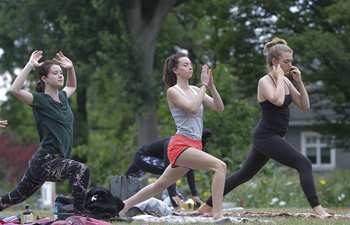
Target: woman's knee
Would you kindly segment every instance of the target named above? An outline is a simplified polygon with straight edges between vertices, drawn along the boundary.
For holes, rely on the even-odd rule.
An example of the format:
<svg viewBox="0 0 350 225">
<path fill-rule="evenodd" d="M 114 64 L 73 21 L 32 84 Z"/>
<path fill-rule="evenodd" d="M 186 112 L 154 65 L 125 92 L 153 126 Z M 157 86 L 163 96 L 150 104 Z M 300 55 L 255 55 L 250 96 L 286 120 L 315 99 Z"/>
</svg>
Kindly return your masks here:
<svg viewBox="0 0 350 225">
<path fill-rule="evenodd" d="M 78 171 L 76 172 L 82 175 L 89 175 L 90 173 L 89 168 L 86 164 L 79 162 L 76 161 L 76 164 L 75 169 Z"/>
<path fill-rule="evenodd" d="M 228 178 L 230 180 L 232 179 L 237 180 L 237 179 L 241 181 L 241 183 L 244 183 L 248 181 L 254 177 L 254 176 L 257 172 L 256 170 L 252 170 L 247 168 L 242 168 L 238 170 L 235 174 Z"/>
<path fill-rule="evenodd" d="M 83 172 L 86 177 L 90 177 L 90 170 L 88 166 L 84 164 L 83 165 L 83 169 L 81 169 L 85 172 Z"/>
<path fill-rule="evenodd" d="M 227 167 L 226 163 L 221 160 L 218 159 L 214 164 L 213 170 L 216 172 L 226 173 L 227 169 Z"/>
<path fill-rule="evenodd" d="M 305 157 L 299 160 L 297 170 L 300 172 L 308 172 L 312 171 L 312 164 L 310 160 L 307 158 Z"/>
<path fill-rule="evenodd" d="M 80 184 L 81 183 L 85 185 L 84 186 L 88 185 L 90 178 L 90 171 L 89 167 L 85 164 L 83 163 L 77 162 L 76 172 L 72 174 L 80 174 L 77 176 L 74 175 L 69 179 L 78 180 Z"/>
</svg>

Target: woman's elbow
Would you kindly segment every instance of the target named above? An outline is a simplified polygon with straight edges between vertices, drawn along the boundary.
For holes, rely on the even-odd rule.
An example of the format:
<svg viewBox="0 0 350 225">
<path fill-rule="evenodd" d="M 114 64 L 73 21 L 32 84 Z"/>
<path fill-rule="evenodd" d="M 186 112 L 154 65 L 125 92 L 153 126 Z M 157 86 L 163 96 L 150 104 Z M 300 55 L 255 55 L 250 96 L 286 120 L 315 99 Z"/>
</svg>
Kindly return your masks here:
<svg viewBox="0 0 350 225">
<path fill-rule="evenodd" d="M 283 106 L 284 102 L 284 99 L 283 101 L 279 99 L 278 99 L 274 101 L 273 100 L 273 104 L 279 107 Z"/>
<path fill-rule="evenodd" d="M 271 97 L 269 101 L 273 104 L 279 107 L 283 106 L 284 102 L 284 98 L 283 98 L 280 96 L 274 96 L 272 99 Z"/>
<path fill-rule="evenodd" d="M 71 85 L 67 85 L 64 87 L 71 89 L 73 91 L 75 91 L 77 89 L 77 85 L 75 84 Z"/>
<path fill-rule="evenodd" d="M 307 106 L 302 106 L 301 109 L 302 112 L 309 112 L 310 110 L 310 105 L 305 105 Z"/>
<path fill-rule="evenodd" d="M 19 94 L 17 93 L 20 91 L 15 88 L 11 86 L 9 90 L 9 93 L 13 95 Z"/>
<path fill-rule="evenodd" d="M 216 108 L 216 111 L 221 113 L 222 112 L 224 111 L 224 106 L 220 106 Z"/>
<path fill-rule="evenodd" d="M 77 86 L 67 86 L 63 89 L 65 90 L 71 94 L 71 95 L 75 93 L 77 89 Z"/>
</svg>

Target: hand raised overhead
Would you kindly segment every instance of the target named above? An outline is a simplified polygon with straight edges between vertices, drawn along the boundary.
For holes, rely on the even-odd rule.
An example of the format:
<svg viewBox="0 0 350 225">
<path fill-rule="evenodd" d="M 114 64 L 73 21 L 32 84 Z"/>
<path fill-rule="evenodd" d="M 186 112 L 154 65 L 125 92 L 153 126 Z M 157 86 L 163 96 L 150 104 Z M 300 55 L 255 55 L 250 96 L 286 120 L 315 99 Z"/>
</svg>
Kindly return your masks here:
<svg viewBox="0 0 350 225">
<path fill-rule="evenodd" d="M 44 63 L 42 62 L 39 63 L 39 61 L 42 57 L 43 55 L 43 51 L 39 50 L 35 50 L 31 55 L 29 60 L 29 64 L 33 67 L 39 67 Z"/>
<path fill-rule="evenodd" d="M 7 120 L 0 120 L 0 128 L 5 128 L 8 124 Z"/>
<path fill-rule="evenodd" d="M 56 62 L 61 66 L 66 69 L 69 69 L 73 67 L 73 64 L 71 60 L 62 53 L 62 51 L 59 51 L 53 59 Z"/>
</svg>

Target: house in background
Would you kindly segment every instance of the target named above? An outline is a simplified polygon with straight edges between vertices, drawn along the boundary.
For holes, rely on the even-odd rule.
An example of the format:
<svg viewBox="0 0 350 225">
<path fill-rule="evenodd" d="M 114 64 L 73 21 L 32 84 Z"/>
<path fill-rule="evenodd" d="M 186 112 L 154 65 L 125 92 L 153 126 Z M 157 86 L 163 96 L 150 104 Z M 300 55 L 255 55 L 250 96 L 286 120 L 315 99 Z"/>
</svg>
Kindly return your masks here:
<svg viewBox="0 0 350 225">
<path fill-rule="evenodd" d="M 309 158 L 315 171 L 320 171 L 338 169 L 350 169 L 350 149 L 336 149 L 328 142 L 326 137 L 316 131 L 314 126 L 321 123 L 318 118 L 314 108 L 312 107 L 323 102 L 322 99 L 315 99 L 315 96 L 310 96 L 311 104 L 311 110 L 308 112 L 302 112 L 294 105 L 290 107 L 290 118 L 289 129 L 286 135 L 286 141 L 292 145 L 303 154 Z M 331 110 L 324 109 L 321 113 L 325 116 L 331 117 L 334 116 Z"/>
</svg>

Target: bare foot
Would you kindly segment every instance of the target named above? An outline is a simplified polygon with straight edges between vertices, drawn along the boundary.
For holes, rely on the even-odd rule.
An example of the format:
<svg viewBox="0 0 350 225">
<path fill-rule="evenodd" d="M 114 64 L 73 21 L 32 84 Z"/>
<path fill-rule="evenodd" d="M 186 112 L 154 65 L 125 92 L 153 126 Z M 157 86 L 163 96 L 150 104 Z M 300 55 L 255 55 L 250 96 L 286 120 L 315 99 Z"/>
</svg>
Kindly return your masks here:
<svg viewBox="0 0 350 225">
<path fill-rule="evenodd" d="M 221 219 L 223 216 L 221 212 L 217 212 L 212 214 L 214 215 L 212 216 L 214 220 Z"/>
<path fill-rule="evenodd" d="M 204 204 L 198 208 L 197 211 L 198 213 L 202 214 L 211 213 L 212 211 L 212 207 L 208 206 L 210 205 Z"/>
<path fill-rule="evenodd" d="M 121 217 L 126 217 L 126 214 L 128 210 L 124 205 L 124 207 L 120 212 L 119 210 L 118 216 Z"/>
<path fill-rule="evenodd" d="M 313 208 L 313 209 L 315 213 L 316 213 L 319 218 L 323 219 L 331 217 L 331 215 L 320 205 L 317 206 Z"/>
<path fill-rule="evenodd" d="M 206 213 L 202 214 L 203 217 L 213 217 L 213 213 L 211 212 Z"/>
<path fill-rule="evenodd" d="M 211 217 L 215 220 L 223 218 L 221 211 L 220 213 L 208 212 L 201 215 L 204 217 Z"/>
</svg>

